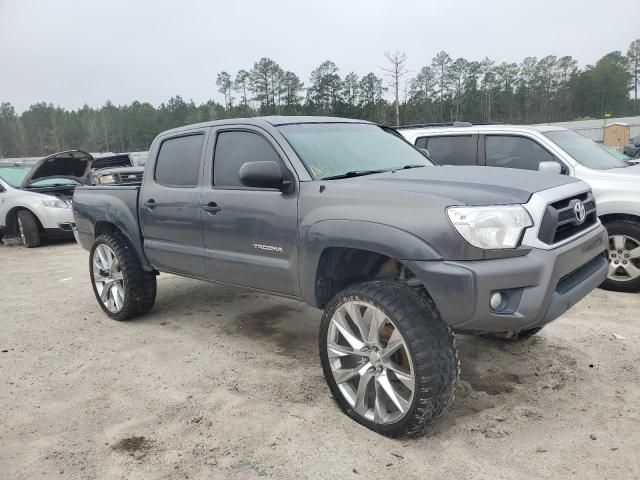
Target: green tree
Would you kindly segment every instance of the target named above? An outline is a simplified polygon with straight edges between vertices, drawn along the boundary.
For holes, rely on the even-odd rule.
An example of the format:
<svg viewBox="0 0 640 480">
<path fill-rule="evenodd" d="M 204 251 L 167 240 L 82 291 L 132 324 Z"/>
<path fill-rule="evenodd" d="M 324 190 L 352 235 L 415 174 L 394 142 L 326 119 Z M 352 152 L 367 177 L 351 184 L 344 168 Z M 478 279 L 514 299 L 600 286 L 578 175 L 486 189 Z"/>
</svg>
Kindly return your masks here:
<svg viewBox="0 0 640 480">
<path fill-rule="evenodd" d="M 349 116 L 357 116 L 357 104 L 360 93 L 359 88 L 359 79 L 358 75 L 351 71 L 344 79 L 342 83 L 342 90 L 341 94 L 345 107 L 345 114 Z"/>
<path fill-rule="evenodd" d="M 431 67 L 427 65 L 421 68 L 415 78 L 410 81 L 410 101 L 413 105 L 420 106 L 421 113 L 414 117 L 416 122 L 421 120 L 427 122 L 433 120 L 430 112 L 431 96 L 436 85 L 436 74 Z"/>
<path fill-rule="evenodd" d="M 606 112 L 615 116 L 624 114 L 630 110 L 631 102 L 629 98 L 629 86 L 631 74 L 628 69 L 628 60 L 617 50 L 606 55 L 597 62 L 595 66 L 589 66 L 576 78 L 576 98 L 577 112 L 579 116 L 594 116 L 602 118 Z"/>
<path fill-rule="evenodd" d="M 242 69 L 237 72 L 233 85 L 234 90 L 241 94 L 241 101 L 244 106 L 248 108 L 248 98 L 247 93 L 249 89 L 250 81 L 250 75 L 248 71 Z"/>
<path fill-rule="evenodd" d="M 293 114 L 298 113 L 302 99 L 301 93 L 303 89 L 304 85 L 296 74 L 290 71 L 283 72 L 282 79 L 281 78 L 283 95 L 284 113 L 289 114 Z"/>
<path fill-rule="evenodd" d="M 274 61 L 265 57 L 256 62 L 249 73 L 249 86 L 254 95 L 254 99 L 260 104 L 260 112 L 264 114 L 270 114 L 275 113 L 276 101 L 276 91 L 278 87 L 278 80 L 282 71 L 281 67 Z"/>
<path fill-rule="evenodd" d="M 225 108 L 230 109 L 233 105 L 233 96 L 232 98 L 233 82 L 231 76 L 228 72 L 222 71 L 217 75 L 216 84 L 218 87 L 218 91 L 223 94 L 225 101 Z"/>
<path fill-rule="evenodd" d="M 630 44 L 627 55 L 631 77 L 632 86 L 634 93 L 634 107 L 637 112 L 639 108 L 638 101 L 638 86 L 640 82 L 640 39 L 637 39 Z"/>
<path fill-rule="evenodd" d="M 362 77 L 359 83 L 360 101 L 360 107 L 365 118 L 380 122 L 384 122 L 384 116 L 382 106 L 384 90 L 383 80 L 371 72 Z"/>
<path fill-rule="evenodd" d="M 469 63 L 465 58 L 459 58 L 452 62 L 449 71 L 449 83 L 451 84 L 452 88 L 453 101 L 455 106 L 455 120 L 459 120 L 461 117 L 460 107 L 463 101 L 464 88 L 468 71 Z"/>
<path fill-rule="evenodd" d="M 438 87 L 437 93 L 439 98 L 439 120 L 443 122 L 443 118 L 444 103 L 447 96 L 450 84 L 450 79 L 449 70 L 452 60 L 448 53 L 441 51 L 433 58 L 431 66 L 436 75 L 436 80 Z"/>
<path fill-rule="evenodd" d="M 330 114 L 331 115 L 335 114 L 337 105 L 339 100 L 340 91 L 342 86 L 340 77 L 338 73 L 338 67 L 331 61 L 327 60 L 311 72 L 308 94 L 308 98 L 314 110 L 318 113 Z"/>
</svg>

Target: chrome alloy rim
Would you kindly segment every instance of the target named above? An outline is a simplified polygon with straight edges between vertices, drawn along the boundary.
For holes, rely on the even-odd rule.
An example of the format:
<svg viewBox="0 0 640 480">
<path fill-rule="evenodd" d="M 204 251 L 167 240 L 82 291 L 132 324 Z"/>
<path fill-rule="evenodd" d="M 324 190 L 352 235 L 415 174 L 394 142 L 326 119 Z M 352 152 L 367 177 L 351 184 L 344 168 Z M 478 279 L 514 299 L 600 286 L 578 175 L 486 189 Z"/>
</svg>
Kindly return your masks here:
<svg viewBox="0 0 640 480">
<path fill-rule="evenodd" d="M 327 335 L 327 352 L 333 377 L 344 398 L 358 415 L 378 424 L 386 424 L 396 422 L 406 415 L 413 399 L 415 384 L 413 367 L 408 348 L 399 330 L 387 316 L 379 309 L 370 304 L 359 301 L 348 301 L 337 308 L 331 319 Z"/>
<path fill-rule="evenodd" d="M 614 281 L 622 282 L 634 280 L 640 277 L 640 241 L 632 237 L 624 235 L 613 235 L 609 237 L 609 247 L 608 251 L 609 263 L 608 278 Z"/>
<path fill-rule="evenodd" d="M 93 272 L 95 288 L 98 293 L 103 304 L 110 312 L 115 313 L 119 312 L 124 304 L 125 298 L 123 272 L 122 274 L 121 267 L 115 254 L 111 248 L 105 244 L 100 244 L 94 249 L 93 264 Z"/>
</svg>

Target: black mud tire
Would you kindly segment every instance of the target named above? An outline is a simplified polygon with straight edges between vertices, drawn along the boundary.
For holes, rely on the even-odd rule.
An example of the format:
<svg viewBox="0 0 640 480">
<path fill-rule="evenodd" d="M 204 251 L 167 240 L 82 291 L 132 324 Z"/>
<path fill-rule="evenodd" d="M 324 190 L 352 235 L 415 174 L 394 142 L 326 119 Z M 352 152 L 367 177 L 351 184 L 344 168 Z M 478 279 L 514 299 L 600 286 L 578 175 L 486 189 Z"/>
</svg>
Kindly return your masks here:
<svg viewBox="0 0 640 480">
<path fill-rule="evenodd" d="M 319 345 L 322 368 L 333 397 L 346 415 L 362 425 L 378 433 L 391 437 L 412 437 L 421 435 L 427 426 L 433 423 L 453 402 L 455 390 L 459 377 L 459 363 L 454 334 L 441 318 L 433 301 L 425 292 L 398 282 L 386 281 L 372 281 L 352 286 L 337 294 L 326 307 L 321 322 L 319 336 Z M 344 303 L 353 300 L 364 301 L 382 310 L 399 330 L 405 340 L 413 363 L 416 385 L 412 402 L 406 414 L 396 422 L 387 424 L 379 424 L 365 418 L 356 413 L 340 392 L 332 373 L 327 350 L 327 335 L 332 316 L 337 308 Z"/>
<path fill-rule="evenodd" d="M 100 235 L 95 241 L 90 251 L 89 260 L 89 267 L 91 282 L 96 299 L 104 312 L 113 319 L 120 321 L 130 320 L 146 313 L 151 310 L 155 302 L 157 285 L 155 273 L 144 270 L 136 254 L 127 239 L 119 232 Z M 123 275 L 125 298 L 122 308 L 116 313 L 110 311 L 101 300 L 94 281 L 93 262 L 95 250 L 101 244 L 106 244 L 116 255 Z"/>
<path fill-rule="evenodd" d="M 640 223 L 626 220 L 614 220 L 604 224 L 605 227 L 609 236 L 618 235 L 624 235 L 640 241 Z M 618 281 L 607 278 L 599 287 L 606 290 L 621 292 L 632 293 L 640 292 L 640 277 L 635 279 L 623 281 Z"/>
<path fill-rule="evenodd" d="M 17 212 L 16 225 L 16 233 L 22 237 L 23 244 L 27 248 L 35 248 L 41 246 L 42 242 L 42 238 L 38 221 L 34 215 L 34 214 L 27 210 L 21 210 Z"/>
</svg>

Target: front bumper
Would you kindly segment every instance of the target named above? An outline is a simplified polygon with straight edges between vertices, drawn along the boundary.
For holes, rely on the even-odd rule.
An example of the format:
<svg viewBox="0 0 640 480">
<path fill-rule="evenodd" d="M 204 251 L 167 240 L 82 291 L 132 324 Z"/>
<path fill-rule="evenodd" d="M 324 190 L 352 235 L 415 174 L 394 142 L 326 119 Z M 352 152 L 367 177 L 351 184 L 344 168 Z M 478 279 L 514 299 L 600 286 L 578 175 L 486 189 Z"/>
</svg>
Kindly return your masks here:
<svg viewBox="0 0 640 480">
<path fill-rule="evenodd" d="M 66 222 L 64 223 L 60 223 L 57 228 L 46 228 L 45 231 L 47 238 L 52 239 L 70 239 L 74 237 L 75 223 L 71 222 Z"/>
<path fill-rule="evenodd" d="M 571 242 L 551 250 L 533 249 L 525 256 L 476 261 L 403 261 L 422 282 L 435 302 L 444 321 L 457 331 L 489 332 L 517 331 L 542 326 L 560 316 L 604 281 L 607 275 L 608 263 L 603 253 L 607 247 L 607 234 L 603 226 L 598 227 Z M 500 312 L 492 310 L 489 303 L 492 293 L 497 291 L 505 292 L 509 302 L 508 308 Z"/>
<path fill-rule="evenodd" d="M 47 207 L 41 205 L 34 209 L 33 210 L 45 230 L 63 230 L 59 225 L 66 225 L 74 223 L 73 212 L 71 208 L 55 208 Z M 70 228 L 68 233 L 71 234 Z"/>
</svg>

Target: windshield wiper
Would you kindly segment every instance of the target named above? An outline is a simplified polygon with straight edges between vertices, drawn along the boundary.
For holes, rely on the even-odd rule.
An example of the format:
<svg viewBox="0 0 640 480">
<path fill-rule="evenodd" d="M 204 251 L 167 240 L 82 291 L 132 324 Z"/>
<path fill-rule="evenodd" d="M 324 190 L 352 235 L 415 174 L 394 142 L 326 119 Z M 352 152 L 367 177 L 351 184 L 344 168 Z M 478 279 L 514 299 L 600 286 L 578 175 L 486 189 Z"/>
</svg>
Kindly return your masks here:
<svg viewBox="0 0 640 480">
<path fill-rule="evenodd" d="M 417 168 L 426 167 L 426 165 L 422 164 L 408 164 L 394 169 L 393 170 L 393 171 L 406 169 L 410 169 Z"/>
<path fill-rule="evenodd" d="M 328 180 L 348 178 L 362 176 L 390 171 L 389 169 L 377 169 L 375 170 L 359 170 L 349 171 L 345 173 L 337 175 L 329 176 L 321 178 L 321 180 Z"/>
</svg>

